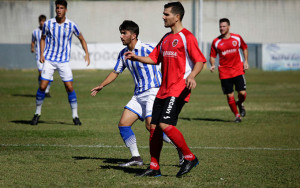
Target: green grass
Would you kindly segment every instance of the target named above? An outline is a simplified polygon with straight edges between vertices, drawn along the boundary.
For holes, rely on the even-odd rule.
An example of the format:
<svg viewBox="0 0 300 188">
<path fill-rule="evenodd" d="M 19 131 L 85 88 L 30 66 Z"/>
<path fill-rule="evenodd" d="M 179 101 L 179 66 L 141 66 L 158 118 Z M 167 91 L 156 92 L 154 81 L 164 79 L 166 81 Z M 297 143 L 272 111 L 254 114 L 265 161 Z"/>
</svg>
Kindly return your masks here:
<svg viewBox="0 0 300 188">
<path fill-rule="evenodd" d="M 245 103 L 247 114 L 242 123 L 238 124 L 233 123 L 233 115 L 230 111 L 225 97 L 222 93 L 218 76 L 205 70 L 197 78 L 197 88 L 193 90 L 190 102 L 184 107 L 180 115 L 178 125 L 192 151 L 196 154 L 200 161 L 200 165 L 195 168 L 186 176 L 180 179 L 176 178 L 178 158 L 177 153 L 170 145 L 165 144 L 161 156 L 161 169 L 163 176 L 158 178 L 135 178 L 134 174 L 146 168 L 150 161 L 148 144 L 149 134 L 145 129 L 143 122 L 136 122 L 133 128 L 136 135 L 140 152 L 147 165 L 143 167 L 122 168 L 117 165 L 130 158 L 130 151 L 125 148 L 117 127 L 118 122 L 124 107 L 132 96 L 134 87 L 131 75 L 126 71 L 113 83 L 107 87 L 95 97 L 90 97 L 90 90 L 101 82 L 110 71 L 97 70 L 81 71 L 74 71 L 74 87 L 78 96 L 79 113 L 83 126 L 73 126 L 70 107 L 64 87 L 57 74 L 51 88 L 51 98 L 46 98 L 43 105 L 41 121 L 38 126 L 30 126 L 29 123 L 35 111 L 35 95 L 37 88 L 37 72 L 33 70 L 24 71 L 18 70 L 0 70 L 0 187 L 157 187 L 300 187 L 300 72 L 264 72 L 257 70 L 249 70 L 246 75 L 247 81 L 247 99 Z"/>
</svg>

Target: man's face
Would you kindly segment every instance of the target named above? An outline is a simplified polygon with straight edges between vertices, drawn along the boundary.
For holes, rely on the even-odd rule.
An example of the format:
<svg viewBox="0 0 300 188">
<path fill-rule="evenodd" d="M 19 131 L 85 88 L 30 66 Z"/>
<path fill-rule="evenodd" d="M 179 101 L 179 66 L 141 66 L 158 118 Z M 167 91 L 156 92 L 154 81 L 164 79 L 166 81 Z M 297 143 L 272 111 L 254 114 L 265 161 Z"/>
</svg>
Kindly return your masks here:
<svg viewBox="0 0 300 188">
<path fill-rule="evenodd" d="M 121 42 L 122 40 L 123 45 L 128 45 L 130 44 L 132 40 L 136 38 L 136 36 L 133 32 L 132 34 L 129 30 L 121 30 L 120 33 L 121 35 L 120 36 Z"/>
<path fill-rule="evenodd" d="M 66 14 L 67 10 L 65 6 L 61 5 L 57 4 L 59 5 L 56 5 L 56 16 L 59 18 L 64 18 Z"/>
<path fill-rule="evenodd" d="M 174 26 L 177 21 L 178 21 L 179 17 L 179 16 L 174 14 L 171 12 L 172 8 L 173 7 L 168 7 L 170 8 L 165 8 L 163 13 L 163 17 L 162 17 L 164 21 L 164 25 L 167 29 L 167 27 L 171 27 Z"/>
<path fill-rule="evenodd" d="M 222 35 L 226 35 L 229 31 L 230 27 L 227 22 L 221 22 L 219 26 L 220 32 Z"/>
<path fill-rule="evenodd" d="M 39 24 L 41 28 L 43 27 L 44 23 L 46 20 L 45 19 L 41 19 L 43 20 L 39 21 Z"/>
</svg>

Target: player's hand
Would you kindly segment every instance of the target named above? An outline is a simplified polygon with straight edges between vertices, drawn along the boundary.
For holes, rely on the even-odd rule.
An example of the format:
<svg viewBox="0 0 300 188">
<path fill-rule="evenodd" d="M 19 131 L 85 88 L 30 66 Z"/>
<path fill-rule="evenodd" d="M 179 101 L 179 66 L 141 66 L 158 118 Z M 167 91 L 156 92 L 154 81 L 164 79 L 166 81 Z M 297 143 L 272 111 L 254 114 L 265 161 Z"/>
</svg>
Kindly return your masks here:
<svg viewBox="0 0 300 188">
<path fill-rule="evenodd" d="M 210 71 L 213 72 L 214 72 L 215 68 L 215 65 L 214 65 L 210 67 Z"/>
<path fill-rule="evenodd" d="M 186 79 L 186 88 L 188 88 L 190 90 L 194 89 L 196 86 L 196 82 L 193 76 L 189 75 Z"/>
<path fill-rule="evenodd" d="M 90 64 L 90 62 L 89 55 L 86 55 L 85 57 L 85 61 L 87 64 L 88 67 Z"/>
<path fill-rule="evenodd" d="M 33 49 L 31 49 L 31 53 L 34 53 L 36 51 Z"/>
<path fill-rule="evenodd" d="M 246 60 L 244 63 L 244 70 L 248 70 L 249 68 L 248 62 Z"/>
<path fill-rule="evenodd" d="M 124 53 L 125 59 L 125 60 L 129 59 L 132 60 L 136 60 L 135 56 L 136 58 L 136 56 L 134 52 L 130 51 Z"/>
<path fill-rule="evenodd" d="M 45 62 L 45 58 L 42 54 L 42 56 L 40 56 L 40 62 L 43 63 Z"/>
<path fill-rule="evenodd" d="M 103 89 L 103 86 L 98 86 L 96 87 L 91 90 L 91 94 L 92 96 L 96 96 L 97 93 Z"/>
</svg>

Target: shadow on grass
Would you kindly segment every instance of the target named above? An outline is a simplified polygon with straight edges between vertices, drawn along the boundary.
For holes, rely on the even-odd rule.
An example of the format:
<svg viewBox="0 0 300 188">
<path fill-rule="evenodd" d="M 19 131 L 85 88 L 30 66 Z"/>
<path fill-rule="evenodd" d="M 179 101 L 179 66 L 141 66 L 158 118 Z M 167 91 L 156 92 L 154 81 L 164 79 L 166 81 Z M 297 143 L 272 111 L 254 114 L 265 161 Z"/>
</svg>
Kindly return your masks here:
<svg viewBox="0 0 300 188">
<path fill-rule="evenodd" d="M 31 94 L 12 94 L 12 96 L 23 97 L 29 97 L 34 98 L 37 96 L 34 94 L 35 95 Z"/>
<path fill-rule="evenodd" d="M 56 121 L 39 121 L 38 125 L 43 124 L 55 124 L 70 125 L 75 125 L 72 123 L 68 123 Z M 11 121 L 12 123 L 19 124 L 25 124 L 30 125 L 31 121 L 32 120 L 15 120 Z"/>
<path fill-rule="evenodd" d="M 179 119 L 190 121 L 195 121 L 193 120 L 201 121 L 205 121 L 220 122 L 232 122 L 234 121 L 220 119 L 216 118 L 192 118 L 180 117 Z"/>
</svg>

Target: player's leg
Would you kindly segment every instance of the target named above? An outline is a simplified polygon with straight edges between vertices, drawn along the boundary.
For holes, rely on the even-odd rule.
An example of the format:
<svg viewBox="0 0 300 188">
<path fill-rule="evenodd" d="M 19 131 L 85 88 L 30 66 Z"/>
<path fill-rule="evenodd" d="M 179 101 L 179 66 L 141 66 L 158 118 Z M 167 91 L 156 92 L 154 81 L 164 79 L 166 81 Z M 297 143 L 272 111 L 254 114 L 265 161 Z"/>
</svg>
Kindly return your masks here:
<svg viewBox="0 0 300 188">
<path fill-rule="evenodd" d="M 64 83 L 65 88 L 68 95 L 68 100 L 71 108 L 73 121 L 74 125 L 80 125 L 82 124 L 80 120 L 79 121 L 78 110 L 77 96 L 75 91 L 73 87 L 73 76 L 72 71 L 69 65 L 69 63 L 57 63 L 58 71 L 59 74 L 61 78 Z"/>
<path fill-rule="evenodd" d="M 247 94 L 246 91 L 246 82 L 245 75 L 241 75 L 235 78 L 235 87 L 238 92 L 238 101 L 236 103 L 239 109 L 240 114 L 243 118 L 246 114 L 246 111 L 243 103 L 246 99 Z"/>
<path fill-rule="evenodd" d="M 150 165 L 146 170 L 139 174 L 136 174 L 136 176 L 155 176 L 153 177 L 161 176 L 160 168 L 159 163 L 160 153 L 162 148 L 163 142 L 163 133 L 160 127 L 155 125 L 159 123 L 160 116 L 163 108 L 164 100 L 165 99 L 160 99 L 156 98 L 153 105 L 152 117 L 151 121 L 150 130 L 150 139 L 149 137 L 150 152 L 151 160 Z"/>
<path fill-rule="evenodd" d="M 234 96 L 233 83 L 233 79 L 221 79 L 221 82 L 223 93 L 226 95 L 228 104 L 231 110 L 235 117 L 235 122 L 241 122 L 240 114 L 239 114 L 235 100 Z"/>
<path fill-rule="evenodd" d="M 196 157 L 191 151 L 186 143 L 186 142 L 182 134 L 176 127 L 176 126 L 178 119 L 179 114 L 185 103 L 186 102 L 182 99 L 174 97 L 170 97 L 166 99 L 166 104 L 164 107 L 160 121 L 159 126 L 163 131 L 180 150 L 183 153 L 184 157 L 184 162 L 179 171 L 177 174 L 177 177 L 180 177 L 188 172 L 199 163 L 197 158 Z"/>
<path fill-rule="evenodd" d="M 37 61 L 37 65 L 39 74 L 38 81 L 39 81 L 39 85 L 40 87 L 41 78 L 41 74 L 43 69 L 44 63 L 42 63 L 39 61 Z M 46 95 L 44 96 L 49 97 L 50 97 L 50 92 L 49 94 L 51 82 L 53 81 L 53 75 L 51 79 L 50 79 L 48 84 L 45 90 Z"/>
<path fill-rule="evenodd" d="M 128 163 L 120 164 L 120 166 L 134 166 L 138 165 L 139 166 L 143 165 L 143 161 L 141 157 L 140 156 L 137 146 L 136 137 L 132 129 L 132 126 L 135 121 L 139 118 L 137 114 L 133 112 L 126 108 L 125 108 L 122 115 L 119 123 L 118 126 L 120 133 L 121 136 L 126 146 L 127 147 L 128 147 L 130 151 L 132 156 Z"/>
<path fill-rule="evenodd" d="M 43 68 L 43 70 L 41 76 L 41 81 L 38 89 L 36 95 L 36 111 L 33 118 L 31 122 L 31 125 L 37 125 L 38 123 L 38 121 L 41 115 L 41 111 L 43 102 L 45 97 L 45 91 L 48 85 L 49 81 L 51 81 L 51 79 L 55 70 L 55 68 L 50 62 L 46 61 L 45 62 Z"/>
<path fill-rule="evenodd" d="M 152 113 L 153 105 L 155 98 L 156 95 L 158 91 L 158 88 L 153 88 L 149 90 L 148 89 L 149 94 L 144 98 L 145 106 L 144 104 L 143 110 L 145 108 L 146 109 L 145 114 L 146 114 L 145 125 L 148 131 L 149 130 L 150 132 L 150 125 L 152 117 Z M 182 153 L 178 147 L 171 141 L 165 133 L 163 133 L 163 141 L 174 146 L 177 150 L 179 158 L 179 166 L 181 166 L 182 165 L 184 161 L 184 157 Z"/>
</svg>

